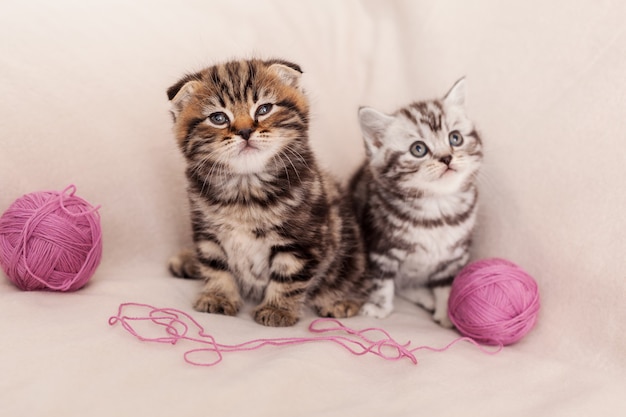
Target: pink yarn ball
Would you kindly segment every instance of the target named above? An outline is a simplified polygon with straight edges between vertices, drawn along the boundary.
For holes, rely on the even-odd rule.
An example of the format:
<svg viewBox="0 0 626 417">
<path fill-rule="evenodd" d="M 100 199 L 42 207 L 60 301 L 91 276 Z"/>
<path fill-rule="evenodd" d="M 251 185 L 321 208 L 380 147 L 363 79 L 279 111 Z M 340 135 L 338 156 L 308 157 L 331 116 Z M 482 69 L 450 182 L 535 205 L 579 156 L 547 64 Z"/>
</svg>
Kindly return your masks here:
<svg viewBox="0 0 626 417">
<path fill-rule="evenodd" d="M 98 209 L 76 195 L 76 187 L 71 185 L 61 192 L 53 191 L 36 192 L 24 195 L 15 201 L 0 218 L 0 265 L 11 282 L 23 290 L 75 291 L 83 287 L 93 275 L 101 259 L 102 253 L 102 234 Z"/>
<path fill-rule="evenodd" d="M 504 259 L 492 258 L 471 263 L 461 270 L 453 282 L 448 305 L 450 319 L 462 335 L 470 337 L 479 342 L 491 345 L 508 345 L 517 342 L 531 330 L 536 323 L 540 307 L 538 287 L 534 279 L 518 266 Z"/>
</svg>

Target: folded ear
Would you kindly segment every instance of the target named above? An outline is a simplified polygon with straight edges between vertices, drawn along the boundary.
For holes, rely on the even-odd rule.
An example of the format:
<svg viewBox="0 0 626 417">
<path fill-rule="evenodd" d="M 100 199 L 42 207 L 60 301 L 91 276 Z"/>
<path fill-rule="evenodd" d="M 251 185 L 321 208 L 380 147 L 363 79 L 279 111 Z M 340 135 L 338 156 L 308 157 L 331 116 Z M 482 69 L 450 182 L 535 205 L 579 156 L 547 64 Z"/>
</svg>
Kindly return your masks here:
<svg viewBox="0 0 626 417">
<path fill-rule="evenodd" d="M 172 113 L 175 119 L 201 84 L 200 80 L 202 76 L 198 73 L 187 75 L 167 90 L 168 99 L 170 100 Z"/>
<path fill-rule="evenodd" d="M 444 98 L 444 103 L 450 106 L 465 107 L 466 91 L 466 87 L 465 76 L 457 81 L 449 91 Z"/>
<path fill-rule="evenodd" d="M 298 65 L 294 64 L 284 61 L 280 61 L 276 60 L 268 67 L 268 71 L 272 73 L 278 77 L 282 82 L 293 87 L 298 88 L 302 74 L 302 71 Z"/>
<path fill-rule="evenodd" d="M 367 154 L 370 155 L 374 153 L 383 146 L 382 139 L 386 131 L 393 121 L 394 117 L 385 114 L 371 107 L 361 107 L 358 113 L 360 125 L 366 147 Z"/>
</svg>

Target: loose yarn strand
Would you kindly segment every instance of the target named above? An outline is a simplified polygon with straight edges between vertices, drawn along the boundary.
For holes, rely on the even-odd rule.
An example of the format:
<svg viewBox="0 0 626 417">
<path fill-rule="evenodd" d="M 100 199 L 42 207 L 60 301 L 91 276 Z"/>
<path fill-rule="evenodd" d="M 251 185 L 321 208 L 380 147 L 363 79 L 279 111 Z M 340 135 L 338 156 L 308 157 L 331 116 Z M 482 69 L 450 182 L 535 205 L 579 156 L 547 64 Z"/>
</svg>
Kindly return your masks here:
<svg viewBox="0 0 626 417">
<path fill-rule="evenodd" d="M 486 350 L 471 338 L 465 337 L 457 338 L 443 348 L 435 348 L 427 346 L 410 347 L 412 342 L 402 344 L 393 339 L 389 333 L 383 329 L 373 327 L 360 330 L 355 330 L 345 326 L 339 320 L 331 318 L 317 318 L 310 323 L 308 330 L 317 336 L 264 339 L 258 339 L 231 345 L 218 343 L 212 335 L 208 334 L 200 323 L 189 314 L 173 308 L 159 308 L 140 303 L 124 303 L 119 306 L 117 315 L 110 317 L 108 322 L 110 326 L 120 323 L 125 330 L 139 340 L 144 342 L 165 343 L 174 345 L 182 341 L 202 346 L 185 351 L 183 357 L 188 364 L 199 366 L 213 366 L 222 361 L 225 353 L 252 351 L 267 346 L 286 346 L 317 342 L 332 342 L 342 347 L 353 355 L 360 356 L 367 354 L 373 354 L 385 360 L 393 361 L 407 358 L 414 364 L 418 364 L 415 352 L 419 350 L 427 350 L 435 352 L 443 352 L 462 341 L 470 342 L 479 348 L 483 353 L 496 354 L 502 349 L 501 345 L 495 350 Z M 142 335 L 133 323 L 148 322 L 162 328 L 166 334 L 152 337 Z M 194 358 L 195 355 L 207 353 L 215 355 L 214 359 L 202 361 Z M 146 313 L 142 315 L 124 315 L 126 309 L 140 309 Z"/>
</svg>

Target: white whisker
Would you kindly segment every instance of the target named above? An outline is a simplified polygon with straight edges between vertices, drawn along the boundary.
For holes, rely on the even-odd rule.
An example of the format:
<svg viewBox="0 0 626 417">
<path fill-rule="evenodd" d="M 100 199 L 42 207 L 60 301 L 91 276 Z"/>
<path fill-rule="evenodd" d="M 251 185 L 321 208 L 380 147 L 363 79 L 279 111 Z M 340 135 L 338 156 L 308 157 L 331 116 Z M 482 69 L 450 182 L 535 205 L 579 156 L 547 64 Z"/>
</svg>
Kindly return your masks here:
<svg viewBox="0 0 626 417">
<path fill-rule="evenodd" d="M 287 179 L 289 187 L 290 189 L 291 187 L 290 177 L 289 174 L 288 169 L 283 159 L 279 156 L 283 154 L 282 150 L 280 153 L 273 156 L 272 158 L 274 161 L 277 157 L 283 165 L 284 169 Z"/>
<path fill-rule="evenodd" d="M 293 168 L 295 173 L 298 178 L 298 182 L 301 184 L 302 182 L 298 170 L 295 166 L 292 161 L 287 154 L 283 151 L 281 151 L 280 154 L 284 156 Z M 286 167 L 285 165 L 285 169 L 287 169 Z M 284 160 L 283 163 L 284 165 Z"/>
</svg>

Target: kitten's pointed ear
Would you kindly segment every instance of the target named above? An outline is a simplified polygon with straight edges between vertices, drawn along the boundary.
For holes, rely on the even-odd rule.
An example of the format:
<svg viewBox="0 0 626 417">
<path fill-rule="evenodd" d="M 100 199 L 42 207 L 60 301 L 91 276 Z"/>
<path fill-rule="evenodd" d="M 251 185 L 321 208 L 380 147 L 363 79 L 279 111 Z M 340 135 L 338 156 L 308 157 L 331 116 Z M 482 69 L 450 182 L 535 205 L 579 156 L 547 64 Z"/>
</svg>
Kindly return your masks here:
<svg viewBox="0 0 626 417">
<path fill-rule="evenodd" d="M 446 95 L 444 99 L 444 103 L 450 106 L 463 107 L 465 106 L 466 94 L 466 85 L 465 76 L 457 81 Z"/>
<path fill-rule="evenodd" d="M 361 107 L 358 113 L 361 130 L 363 135 L 367 153 L 370 155 L 380 148 L 381 148 L 383 144 L 382 139 L 386 130 L 393 121 L 394 117 L 385 114 L 370 107 Z"/>
<path fill-rule="evenodd" d="M 300 67 L 294 64 L 290 64 L 281 62 L 271 64 L 267 70 L 277 76 L 284 83 L 293 87 L 298 88 L 302 74 Z"/>
<path fill-rule="evenodd" d="M 191 97 L 201 84 L 199 74 L 187 75 L 167 90 L 168 99 L 170 100 L 172 113 L 175 119 L 177 117 Z"/>
</svg>

